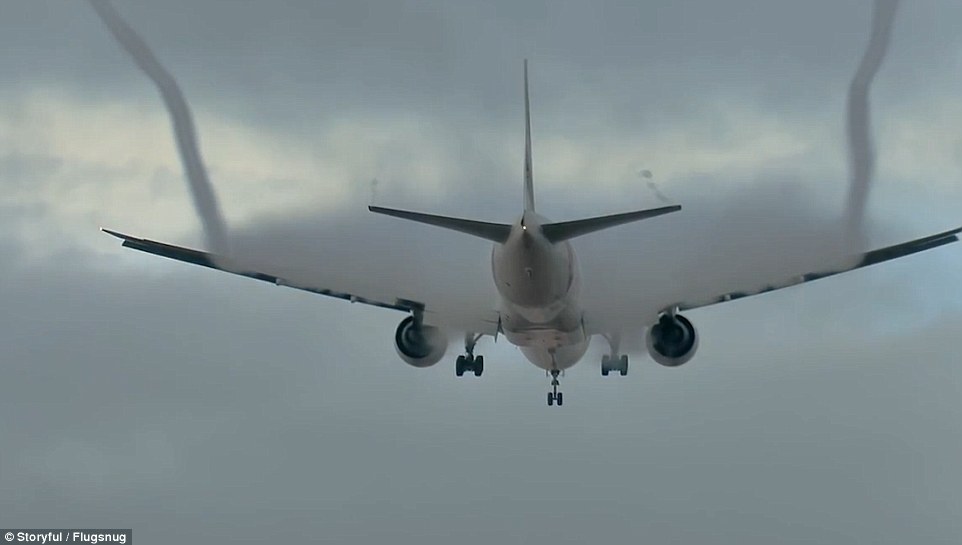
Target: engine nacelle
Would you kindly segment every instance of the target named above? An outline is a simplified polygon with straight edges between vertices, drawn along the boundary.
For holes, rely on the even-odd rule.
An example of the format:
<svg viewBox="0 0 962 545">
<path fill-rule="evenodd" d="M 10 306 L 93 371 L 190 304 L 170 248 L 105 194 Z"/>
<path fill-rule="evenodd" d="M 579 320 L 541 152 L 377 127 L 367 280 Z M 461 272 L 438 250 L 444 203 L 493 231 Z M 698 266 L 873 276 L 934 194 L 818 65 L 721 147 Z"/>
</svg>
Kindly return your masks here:
<svg viewBox="0 0 962 545">
<path fill-rule="evenodd" d="M 663 314 L 657 323 L 649 328 L 646 340 L 647 349 L 652 358 L 658 363 L 664 366 L 671 367 L 679 366 L 689 361 L 694 355 L 698 346 L 698 337 L 696 329 L 688 319 L 678 314 L 673 315 Z"/>
<path fill-rule="evenodd" d="M 402 321 L 397 328 L 395 336 L 395 348 L 401 359 L 410 365 L 420 368 L 428 367 L 438 363 L 446 351 L 448 343 L 446 337 L 439 328 L 431 326 L 419 325 L 413 316 L 409 316 Z"/>
</svg>

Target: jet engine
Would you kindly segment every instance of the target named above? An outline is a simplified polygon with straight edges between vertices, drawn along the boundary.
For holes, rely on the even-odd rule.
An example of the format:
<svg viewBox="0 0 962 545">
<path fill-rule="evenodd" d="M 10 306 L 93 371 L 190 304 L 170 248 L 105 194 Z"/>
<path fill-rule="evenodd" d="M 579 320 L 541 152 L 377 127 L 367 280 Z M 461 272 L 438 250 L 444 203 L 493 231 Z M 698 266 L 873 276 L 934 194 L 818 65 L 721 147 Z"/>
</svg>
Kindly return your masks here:
<svg viewBox="0 0 962 545">
<path fill-rule="evenodd" d="M 402 360 L 414 367 L 422 368 L 434 365 L 441 359 L 446 351 L 448 342 L 446 336 L 436 327 L 423 325 L 413 316 L 409 316 L 402 321 L 397 328 L 395 336 L 395 348 Z"/>
<path fill-rule="evenodd" d="M 696 329 L 688 319 L 681 315 L 662 314 L 658 322 L 649 328 L 646 341 L 648 352 L 655 361 L 663 366 L 672 367 L 679 366 L 689 361 L 694 355 L 698 346 L 698 338 Z"/>
</svg>

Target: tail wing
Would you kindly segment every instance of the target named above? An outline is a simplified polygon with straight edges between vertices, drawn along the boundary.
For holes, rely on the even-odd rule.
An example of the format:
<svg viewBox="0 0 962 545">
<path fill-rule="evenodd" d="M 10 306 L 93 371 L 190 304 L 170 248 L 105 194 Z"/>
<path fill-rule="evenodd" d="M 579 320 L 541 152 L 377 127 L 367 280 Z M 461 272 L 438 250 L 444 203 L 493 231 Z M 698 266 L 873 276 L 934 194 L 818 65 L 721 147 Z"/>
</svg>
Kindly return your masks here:
<svg viewBox="0 0 962 545">
<path fill-rule="evenodd" d="M 493 223 L 443 216 L 373 206 L 369 206 L 369 211 L 377 213 L 458 231 L 499 243 L 505 243 L 511 231 L 511 225 Z"/>
<path fill-rule="evenodd" d="M 565 222 L 541 225 L 544 236 L 553 243 L 559 242 L 611 227 L 678 211 L 682 208 L 678 205 Z M 373 206 L 369 206 L 370 211 L 399 218 L 454 230 L 489 240 L 498 243 L 504 243 L 511 233 L 512 225 L 491 223 Z M 524 212 L 535 212 L 533 181 L 530 108 L 528 84 L 528 64 L 525 58 L 523 65 L 525 124 L 524 195 Z"/>
<path fill-rule="evenodd" d="M 525 117 L 525 153 L 524 176 L 524 211 L 535 211 L 532 164 L 532 154 L 530 116 L 528 85 L 527 58 L 524 61 L 524 95 Z"/>
<path fill-rule="evenodd" d="M 675 212 L 681 210 L 681 206 L 677 205 L 658 208 L 577 220 L 553 223 L 542 225 L 542 231 L 546 238 L 553 243 L 559 242 L 611 227 Z"/>
</svg>

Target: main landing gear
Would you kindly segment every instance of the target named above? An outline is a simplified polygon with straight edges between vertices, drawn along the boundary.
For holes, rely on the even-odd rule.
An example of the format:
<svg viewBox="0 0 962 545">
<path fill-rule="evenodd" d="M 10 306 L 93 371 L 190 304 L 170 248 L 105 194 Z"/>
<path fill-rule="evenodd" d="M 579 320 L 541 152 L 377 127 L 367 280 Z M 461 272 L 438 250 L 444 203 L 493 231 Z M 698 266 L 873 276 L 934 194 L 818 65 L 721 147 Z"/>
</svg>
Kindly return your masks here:
<svg viewBox="0 0 962 545">
<path fill-rule="evenodd" d="M 609 373 L 616 370 L 621 376 L 625 376 L 627 374 L 628 366 L 628 359 L 627 355 L 622 355 L 618 357 L 614 357 L 607 355 L 602 356 L 601 370 L 601 374 L 607 377 Z"/>
<path fill-rule="evenodd" d="M 609 342 L 611 350 L 611 354 L 602 356 L 601 369 L 601 374 L 606 377 L 611 371 L 616 371 L 622 376 L 626 376 L 628 369 L 628 355 L 618 355 L 620 340 L 620 336 L 616 334 L 604 335 Z"/>
<path fill-rule="evenodd" d="M 559 407 L 563 405 L 563 394 L 557 390 L 560 385 L 558 378 L 561 371 L 554 369 L 550 371 L 552 379 L 551 383 L 552 391 L 547 394 L 547 403 L 549 407 L 556 403 Z"/>
<path fill-rule="evenodd" d="M 479 334 L 467 333 L 465 336 L 465 348 L 466 354 L 457 357 L 456 364 L 456 376 L 461 377 L 466 372 L 473 372 L 475 376 L 479 377 L 483 374 L 484 362 L 483 356 L 474 356 L 474 349 L 477 341 L 483 336 Z"/>
</svg>

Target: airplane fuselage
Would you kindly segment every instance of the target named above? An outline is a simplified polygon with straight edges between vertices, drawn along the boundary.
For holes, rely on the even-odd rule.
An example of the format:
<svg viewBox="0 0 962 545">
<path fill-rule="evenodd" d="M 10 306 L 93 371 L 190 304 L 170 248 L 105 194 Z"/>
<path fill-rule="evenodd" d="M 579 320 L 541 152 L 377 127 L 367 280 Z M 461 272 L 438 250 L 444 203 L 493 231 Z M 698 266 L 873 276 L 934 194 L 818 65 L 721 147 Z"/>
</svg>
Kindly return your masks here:
<svg viewBox="0 0 962 545">
<path fill-rule="evenodd" d="M 527 359 L 551 375 L 551 389 L 547 396 L 547 405 L 563 405 L 564 395 L 558 390 L 560 373 L 584 358 L 590 339 L 580 300 L 581 282 L 578 263 L 569 240 L 612 227 L 680 211 L 682 206 L 672 205 L 553 223 L 535 212 L 535 204 L 527 66 L 524 62 L 525 147 L 523 173 L 523 215 L 512 225 L 373 206 L 367 208 L 372 212 L 460 232 L 496 243 L 492 255 L 492 274 L 500 299 L 496 329 L 486 307 L 483 320 L 472 320 L 465 333 L 465 353 L 455 359 L 455 375 L 472 374 L 480 378 L 484 370 L 484 357 L 473 350 L 480 337 L 501 334 L 520 349 Z M 395 330 L 394 345 L 401 360 L 416 368 L 433 367 L 444 357 L 449 338 L 439 328 L 445 321 L 425 322 L 435 309 L 427 301 L 398 297 L 371 296 L 311 282 L 286 278 L 268 270 L 259 272 L 241 265 L 229 255 L 209 253 L 104 230 L 123 241 L 123 246 L 173 259 L 326 296 L 408 313 Z M 959 240 L 962 227 L 862 254 L 843 267 L 836 266 L 765 284 L 758 289 L 732 291 L 694 300 L 681 299 L 656 311 L 645 338 L 648 352 L 655 361 L 669 368 L 683 365 L 694 356 L 699 340 L 693 324 L 679 312 L 779 289 L 913 254 Z M 607 339 L 611 351 L 601 359 L 601 375 L 607 375 L 614 371 L 623 376 L 628 372 L 628 356 L 619 352 L 620 331 L 612 331 L 610 318 L 606 329 L 599 329 L 598 316 L 606 311 L 592 307 L 590 331 Z"/>
<path fill-rule="evenodd" d="M 582 358 L 587 349 L 589 338 L 584 331 L 581 308 L 578 302 L 581 286 L 577 260 L 569 241 L 553 244 L 541 233 L 541 225 L 548 221 L 532 211 L 527 211 L 513 226 L 509 238 L 502 244 L 496 245 L 492 253 L 493 278 L 500 297 L 501 327 L 506 338 L 521 349 L 526 358 L 538 367 L 548 370 L 562 370 L 572 366 Z"/>
</svg>

